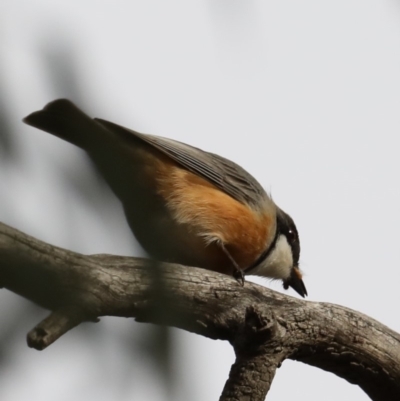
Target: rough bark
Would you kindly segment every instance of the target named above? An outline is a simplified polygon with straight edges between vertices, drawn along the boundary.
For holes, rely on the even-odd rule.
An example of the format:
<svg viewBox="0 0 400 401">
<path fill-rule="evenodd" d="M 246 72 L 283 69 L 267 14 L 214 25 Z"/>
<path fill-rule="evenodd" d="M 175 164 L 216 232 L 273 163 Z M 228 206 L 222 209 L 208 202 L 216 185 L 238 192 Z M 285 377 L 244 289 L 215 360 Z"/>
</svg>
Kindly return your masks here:
<svg viewBox="0 0 400 401">
<path fill-rule="evenodd" d="M 228 340 L 235 349 L 236 358 L 220 400 L 264 401 L 277 368 L 287 358 L 297 360 L 334 373 L 352 383 L 358 385 L 375 401 L 400 400 L 400 335 L 365 315 L 337 305 L 309 302 L 281 294 L 249 282 L 242 287 L 233 278 L 205 270 L 164 263 L 155 264 L 145 259 L 105 255 L 82 255 L 44 243 L 0 223 L 0 285 L 52 311 L 49 316 L 28 333 L 28 346 L 42 350 L 69 330 L 84 321 L 94 321 L 104 315 L 132 317 L 139 321 L 146 321 L 173 326 L 214 339 Z"/>
</svg>

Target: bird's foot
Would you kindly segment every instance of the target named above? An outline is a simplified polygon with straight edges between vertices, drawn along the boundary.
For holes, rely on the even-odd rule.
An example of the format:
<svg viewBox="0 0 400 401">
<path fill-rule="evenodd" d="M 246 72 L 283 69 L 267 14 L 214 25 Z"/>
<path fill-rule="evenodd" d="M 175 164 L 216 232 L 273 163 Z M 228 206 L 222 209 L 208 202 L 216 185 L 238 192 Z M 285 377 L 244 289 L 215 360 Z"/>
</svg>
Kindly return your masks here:
<svg viewBox="0 0 400 401">
<path fill-rule="evenodd" d="M 236 267 L 234 272 L 233 275 L 233 276 L 241 286 L 244 286 L 245 279 L 243 270 L 237 267 Z"/>
</svg>

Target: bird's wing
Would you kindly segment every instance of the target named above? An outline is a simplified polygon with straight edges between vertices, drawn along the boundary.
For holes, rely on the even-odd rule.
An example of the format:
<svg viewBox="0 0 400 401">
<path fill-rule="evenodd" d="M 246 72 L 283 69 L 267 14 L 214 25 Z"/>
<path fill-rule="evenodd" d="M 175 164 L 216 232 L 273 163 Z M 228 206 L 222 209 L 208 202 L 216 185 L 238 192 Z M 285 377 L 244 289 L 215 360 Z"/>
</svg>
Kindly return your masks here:
<svg viewBox="0 0 400 401">
<path fill-rule="evenodd" d="M 262 200 L 269 200 L 268 196 L 260 184 L 248 173 L 238 165 L 222 157 L 171 139 L 139 133 L 110 122 L 98 118 L 94 119 L 109 131 L 124 135 L 128 134 L 133 135 L 162 152 L 181 165 L 188 170 L 208 180 L 221 190 L 228 194 L 240 202 L 249 204 L 257 208 Z"/>
</svg>

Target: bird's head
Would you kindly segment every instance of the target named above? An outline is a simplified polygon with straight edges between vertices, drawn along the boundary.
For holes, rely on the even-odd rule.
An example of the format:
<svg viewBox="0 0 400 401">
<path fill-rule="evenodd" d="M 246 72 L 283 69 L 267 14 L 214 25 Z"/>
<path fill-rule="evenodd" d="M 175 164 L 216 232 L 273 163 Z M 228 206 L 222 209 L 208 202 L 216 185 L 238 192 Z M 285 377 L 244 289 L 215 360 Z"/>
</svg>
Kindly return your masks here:
<svg viewBox="0 0 400 401">
<path fill-rule="evenodd" d="M 291 287 L 302 297 L 307 296 L 307 291 L 303 281 L 301 272 L 299 268 L 300 246 L 298 231 L 292 218 L 287 214 L 277 207 L 276 216 L 276 232 L 274 240 L 266 251 L 258 264 L 249 270 L 249 274 L 252 274 L 275 279 L 282 279 L 285 290 Z"/>
</svg>

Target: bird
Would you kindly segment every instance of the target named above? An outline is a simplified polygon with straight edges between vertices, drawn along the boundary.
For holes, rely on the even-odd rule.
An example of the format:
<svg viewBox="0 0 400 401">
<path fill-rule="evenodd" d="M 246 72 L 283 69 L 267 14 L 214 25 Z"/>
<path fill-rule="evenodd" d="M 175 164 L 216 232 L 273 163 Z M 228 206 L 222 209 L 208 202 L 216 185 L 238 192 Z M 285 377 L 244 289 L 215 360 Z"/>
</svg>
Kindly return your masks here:
<svg viewBox="0 0 400 401">
<path fill-rule="evenodd" d="M 302 297 L 308 295 L 299 266 L 300 248 L 299 234 L 292 218 L 279 208 L 255 178 L 237 164 L 223 157 L 174 140 L 153 135 L 143 134 L 102 119 L 90 117 L 68 99 L 58 99 L 49 103 L 41 110 L 32 113 L 22 120 L 27 124 L 54 135 L 86 151 L 103 177 L 122 204 L 128 224 L 138 241 L 148 254 L 156 260 L 203 268 L 235 277 L 243 285 L 245 275 L 254 275 L 282 281 L 284 289 L 292 288 Z"/>
</svg>

